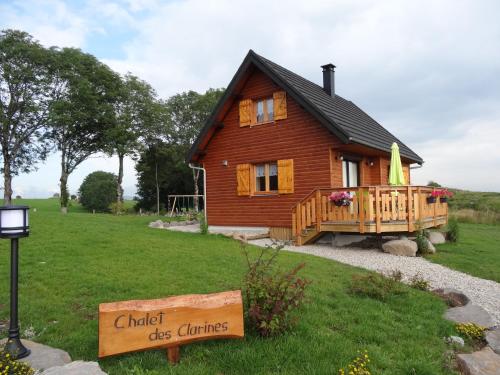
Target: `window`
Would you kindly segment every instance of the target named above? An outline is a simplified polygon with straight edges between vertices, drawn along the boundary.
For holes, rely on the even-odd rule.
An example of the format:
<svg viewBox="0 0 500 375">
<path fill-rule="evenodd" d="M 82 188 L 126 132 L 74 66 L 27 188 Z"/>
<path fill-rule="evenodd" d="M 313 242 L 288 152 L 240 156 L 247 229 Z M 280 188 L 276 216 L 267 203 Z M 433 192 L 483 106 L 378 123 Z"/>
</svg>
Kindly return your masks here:
<svg viewBox="0 0 500 375">
<path fill-rule="evenodd" d="M 260 100 L 254 101 L 254 123 L 257 124 L 274 121 L 274 103 L 272 98 L 267 98 Z"/>
<path fill-rule="evenodd" d="M 343 160 L 342 163 L 343 183 L 343 187 L 355 187 L 359 186 L 359 170 L 358 166 L 359 166 L 358 162 L 354 161 L 347 160 Z"/>
<path fill-rule="evenodd" d="M 278 168 L 276 162 L 272 162 L 268 163 L 259 164 L 255 165 L 255 192 L 276 192 L 278 189 Z"/>
</svg>

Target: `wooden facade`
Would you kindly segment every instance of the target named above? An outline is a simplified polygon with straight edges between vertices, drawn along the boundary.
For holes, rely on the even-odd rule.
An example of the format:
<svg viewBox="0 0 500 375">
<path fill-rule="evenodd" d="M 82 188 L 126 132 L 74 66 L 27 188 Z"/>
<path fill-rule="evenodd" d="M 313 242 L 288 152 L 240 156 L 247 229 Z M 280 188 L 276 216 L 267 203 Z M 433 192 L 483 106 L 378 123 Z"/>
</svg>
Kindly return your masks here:
<svg viewBox="0 0 500 375">
<path fill-rule="evenodd" d="M 378 233 L 390 231 L 413 231 L 420 220 L 425 221 L 424 227 L 439 225 L 446 221 L 447 209 L 444 203 L 429 221 L 425 202 L 426 189 L 407 186 L 393 196 L 387 189 L 390 160 L 390 143 L 398 140 L 352 103 L 334 95 L 334 99 L 315 85 L 293 75 L 296 85 L 303 85 L 323 104 L 344 106 L 341 112 L 325 122 L 306 101 L 287 85 L 258 66 L 262 61 L 251 51 L 238 71 L 208 124 L 192 148 L 189 160 L 202 164 L 206 171 L 206 200 L 208 225 L 220 226 L 270 227 L 272 236 L 281 239 L 294 239 L 300 243 L 306 242 L 324 231 L 355 231 L 363 233 Z M 336 210 L 327 199 L 327 194 L 336 189 L 361 192 L 357 189 L 344 186 L 362 186 L 368 198 L 359 200 L 355 194 L 354 203 L 349 210 Z M 411 163 L 421 163 L 422 159 L 401 143 L 404 148 L 402 162 L 407 184 L 411 183 L 410 167 Z M 335 121 L 344 121 L 347 115 L 351 131 L 362 141 L 351 141 L 352 137 L 339 133 L 332 125 L 338 125 Z M 347 160 L 355 165 L 355 185 L 349 183 L 351 176 L 346 168 Z M 256 65 L 248 64 L 251 59 Z"/>
</svg>

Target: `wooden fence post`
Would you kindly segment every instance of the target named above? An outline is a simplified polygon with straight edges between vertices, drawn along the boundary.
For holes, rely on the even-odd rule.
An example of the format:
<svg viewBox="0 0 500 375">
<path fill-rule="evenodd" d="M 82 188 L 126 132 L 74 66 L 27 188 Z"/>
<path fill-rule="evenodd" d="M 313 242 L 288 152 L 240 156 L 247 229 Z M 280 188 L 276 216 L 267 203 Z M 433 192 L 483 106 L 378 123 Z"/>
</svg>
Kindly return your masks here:
<svg viewBox="0 0 500 375">
<path fill-rule="evenodd" d="M 359 220 L 359 233 L 362 233 L 361 234 L 365 232 L 365 212 L 364 205 L 365 201 L 364 190 L 363 188 L 358 188 L 359 200 L 358 198 Z"/>
<path fill-rule="evenodd" d="M 322 215 L 321 210 L 321 191 L 318 189 L 316 192 L 316 228 L 317 232 L 319 232 L 321 228 Z"/>
<path fill-rule="evenodd" d="M 381 201 L 380 192 L 380 187 L 376 185 L 375 192 L 375 199 L 376 205 L 375 212 L 376 218 L 375 216 L 376 222 L 376 233 L 381 233 L 381 209 L 380 205 Z"/>
<path fill-rule="evenodd" d="M 410 232 L 410 233 L 414 231 L 413 212 L 413 196 L 412 187 L 408 185 L 407 190 L 407 208 L 408 214 L 407 218 L 408 222 L 408 232 Z"/>
</svg>

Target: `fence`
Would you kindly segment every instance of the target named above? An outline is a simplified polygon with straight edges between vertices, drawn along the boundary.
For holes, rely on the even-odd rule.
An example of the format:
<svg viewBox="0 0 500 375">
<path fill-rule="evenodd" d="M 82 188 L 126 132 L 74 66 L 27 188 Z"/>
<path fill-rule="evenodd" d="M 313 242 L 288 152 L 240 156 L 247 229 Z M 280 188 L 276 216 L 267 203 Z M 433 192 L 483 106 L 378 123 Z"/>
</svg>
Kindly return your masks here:
<svg viewBox="0 0 500 375">
<path fill-rule="evenodd" d="M 183 215 L 190 212 L 198 212 L 203 211 L 204 203 L 204 195 L 168 195 L 167 200 L 167 209 L 171 217 L 176 216 Z"/>
</svg>

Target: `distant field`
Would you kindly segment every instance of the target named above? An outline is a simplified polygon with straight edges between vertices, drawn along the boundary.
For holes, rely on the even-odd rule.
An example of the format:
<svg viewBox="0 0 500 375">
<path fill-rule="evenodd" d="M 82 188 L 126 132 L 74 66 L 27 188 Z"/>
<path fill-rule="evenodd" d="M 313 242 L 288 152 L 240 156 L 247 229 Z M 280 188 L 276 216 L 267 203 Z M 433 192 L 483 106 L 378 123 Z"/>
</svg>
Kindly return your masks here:
<svg viewBox="0 0 500 375">
<path fill-rule="evenodd" d="M 463 222 L 476 223 L 500 223 L 500 193 L 492 192 L 475 192 L 453 189 L 452 190 L 455 194 L 451 200 L 450 198 L 449 205 L 451 214 Z"/>
</svg>

